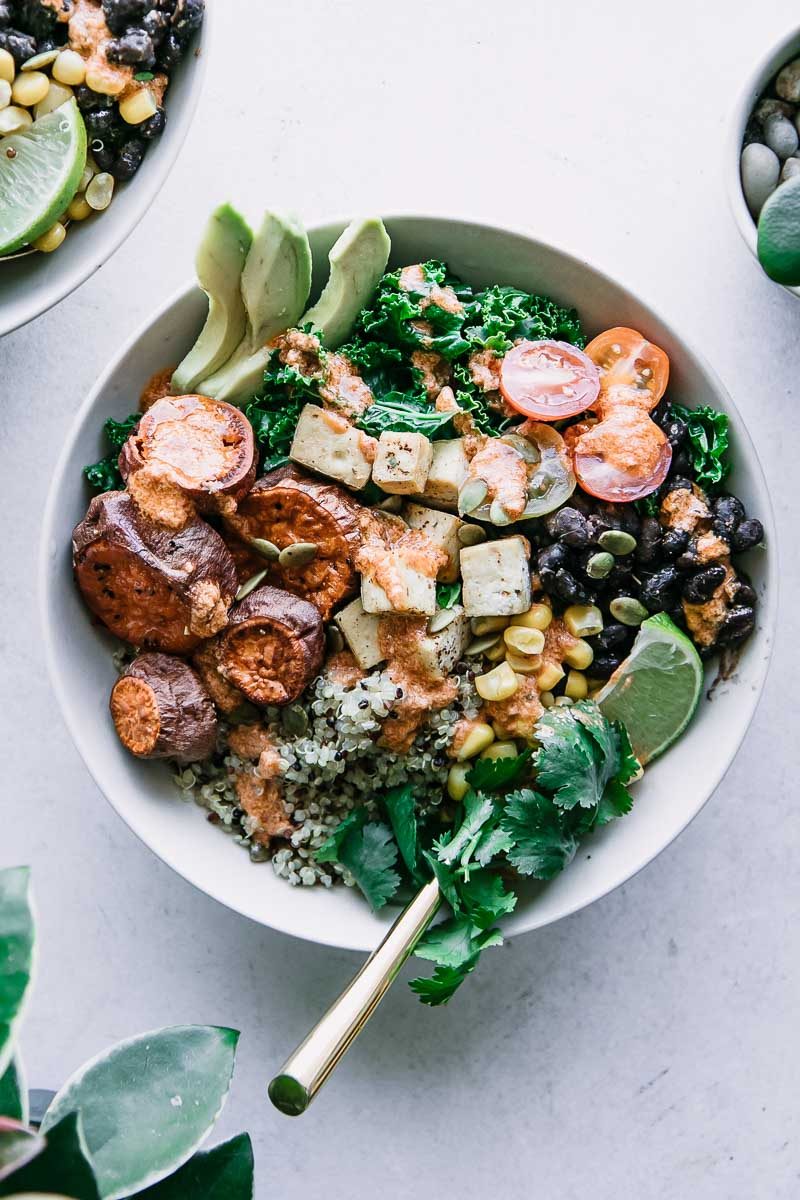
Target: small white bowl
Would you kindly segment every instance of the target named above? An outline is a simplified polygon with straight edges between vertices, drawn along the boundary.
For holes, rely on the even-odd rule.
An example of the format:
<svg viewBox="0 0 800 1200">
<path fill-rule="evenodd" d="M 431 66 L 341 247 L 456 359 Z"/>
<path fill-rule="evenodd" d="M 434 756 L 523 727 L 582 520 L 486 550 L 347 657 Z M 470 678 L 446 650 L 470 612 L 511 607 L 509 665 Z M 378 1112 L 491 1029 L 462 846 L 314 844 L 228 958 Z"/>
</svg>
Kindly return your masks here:
<svg viewBox="0 0 800 1200">
<path fill-rule="evenodd" d="M 730 205 L 741 236 L 757 262 L 757 226 L 746 203 L 742 187 L 740 165 L 742 146 L 746 125 L 757 102 L 767 85 L 783 66 L 800 56 L 800 30 L 796 29 L 788 34 L 761 59 L 751 74 L 740 94 L 732 114 L 725 151 L 725 178 Z M 785 290 L 800 297 L 800 287 L 785 286 Z"/>
<path fill-rule="evenodd" d="M 203 85 L 216 0 L 208 0 L 202 28 L 185 57 L 174 71 L 166 97 L 167 121 L 163 135 L 150 145 L 139 170 L 131 181 L 117 185 L 110 208 L 83 223 L 73 222 L 62 246 L 52 253 L 33 253 L 0 261 L 0 337 L 39 316 L 75 290 L 106 262 L 132 232 L 147 211 L 166 180 L 189 130 Z"/>
<path fill-rule="evenodd" d="M 123 819 L 158 856 L 205 893 L 262 924 L 320 943 L 361 950 L 373 949 L 394 916 L 392 908 L 375 916 L 354 890 L 290 887 L 265 864 L 252 864 L 243 850 L 205 820 L 205 812 L 181 801 L 164 764 L 138 762 L 121 748 L 109 716 L 107 700 L 116 675 L 111 656 L 113 641 L 93 624 L 72 580 L 69 536 L 89 503 L 80 468 L 102 455 L 101 426 L 106 417 L 126 415 L 149 375 L 180 359 L 195 338 L 205 316 L 206 298 L 192 285 L 173 298 L 135 334 L 100 379 L 78 413 L 55 473 L 44 517 L 40 567 L 40 587 L 46 654 L 54 687 L 73 738 L 97 784 Z M 590 335 L 615 324 L 638 328 L 668 352 L 671 362 L 670 396 L 690 406 L 709 404 L 727 411 L 731 419 L 736 467 L 730 486 L 766 527 L 769 554 L 751 554 L 750 572 L 761 598 L 758 627 L 744 649 L 734 680 L 718 686 L 711 702 L 705 700 L 680 743 L 649 768 L 637 788 L 633 812 L 593 837 L 563 874 L 547 885 L 528 888 L 506 927 L 510 935 L 543 926 L 586 906 L 630 878 L 662 850 L 688 825 L 720 782 L 749 726 L 765 679 L 773 637 L 777 595 L 777 562 L 773 518 L 763 474 L 742 420 L 718 378 L 673 328 L 628 290 L 585 262 L 525 235 L 448 218 L 400 216 L 385 221 L 392 239 L 393 266 L 435 257 L 446 260 L 455 273 L 475 285 L 505 283 L 548 294 L 577 307 Z M 337 223 L 311 230 L 315 294 L 325 281 L 328 250 L 345 225 Z"/>
</svg>

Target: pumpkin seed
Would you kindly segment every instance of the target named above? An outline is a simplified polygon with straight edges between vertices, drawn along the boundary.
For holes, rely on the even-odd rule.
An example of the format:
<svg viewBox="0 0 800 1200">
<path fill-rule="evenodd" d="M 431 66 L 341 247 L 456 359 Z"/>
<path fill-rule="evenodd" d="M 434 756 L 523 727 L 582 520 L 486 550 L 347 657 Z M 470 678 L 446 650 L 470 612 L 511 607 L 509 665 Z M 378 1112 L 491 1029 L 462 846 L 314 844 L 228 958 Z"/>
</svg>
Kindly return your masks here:
<svg viewBox="0 0 800 1200">
<path fill-rule="evenodd" d="M 474 639 L 466 648 L 465 654 L 470 657 L 485 653 L 500 642 L 501 638 L 499 634 L 495 633 Z"/>
<path fill-rule="evenodd" d="M 648 615 L 648 611 L 635 597 L 621 596 L 612 600 L 609 606 L 611 614 L 618 622 L 630 626 L 639 626 Z"/>
<path fill-rule="evenodd" d="M 472 524 L 464 524 L 459 528 L 457 536 L 459 543 L 463 546 L 467 547 L 479 544 L 485 541 L 487 537 L 486 531 L 480 526 Z"/>
<path fill-rule="evenodd" d="M 428 634 L 434 634 L 440 632 L 449 626 L 458 616 L 458 612 L 453 608 L 439 609 L 430 619 L 428 625 Z"/>
<path fill-rule="evenodd" d="M 506 526 L 512 522 L 512 516 L 501 502 L 497 500 L 493 500 L 491 504 L 489 518 L 492 523 L 497 526 Z"/>
<path fill-rule="evenodd" d="M 255 537 L 249 539 L 249 545 L 260 555 L 270 561 L 277 561 L 279 557 L 280 553 L 279 547 L 269 540 Z"/>
<path fill-rule="evenodd" d="M 586 565 L 586 572 L 589 577 L 593 579 L 601 579 L 606 577 L 610 572 L 614 565 L 614 559 L 613 554 L 603 551 L 591 555 Z"/>
<path fill-rule="evenodd" d="M 299 542 L 290 545 L 281 550 L 278 559 L 279 565 L 284 568 L 289 569 L 299 568 L 307 565 L 316 557 L 318 550 L 318 544 L 307 542 Z"/>
<path fill-rule="evenodd" d="M 241 601 L 254 590 L 255 590 L 268 574 L 266 568 L 253 575 L 242 584 L 238 590 L 235 597 L 235 601 Z"/>
<path fill-rule="evenodd" d="M 489 633 L 494 633 L 501 632 L 509 625 L 509 618 L 501 616 L 483 616 L 470 619 L 470 624 L 472 632 L 477 637 L 483 636 Z"/>
<path fill-rule="evenodd" d="M 488 485 L 485 480 L 477 478 L 468 481 L 462 487 L 458 496 L 458 506 L 459 512 L 468 513 L 472 512 L 482 504 L 488 493 Z"/>
<path fill-rule="evenodd" d="M 390 495 L 376 506 L 380 510 L 392 513 L 397 513 L 401 510 L 403 503 L 403 497 L 400 495 Z"/>
<path fill-rule="evenodd" d="M 301 737 L 308 731 L 308 718 L 304 710 L 298 706 L 293 706 L 284 710 L 282 717 L 283 726 L 287 733 L 293 736 Z"/>
<path fill-rule="evenodd" d="M 40 69 L 53 63 L 60 53 L 60 49 L 53 49 L 44 51 L 33 56 L 24 62 L 20 68 L 20 72 L 27 72 Z"/>
<path fill-rule="evenodd" d="M 612 529 L 604 532 L 598 538 L 599 545 L 605 550 L 616 556 L 623 556 L 633 552 L 637 545 L 637 539 L 630 534 L 621 530 Z"/>
</svg>

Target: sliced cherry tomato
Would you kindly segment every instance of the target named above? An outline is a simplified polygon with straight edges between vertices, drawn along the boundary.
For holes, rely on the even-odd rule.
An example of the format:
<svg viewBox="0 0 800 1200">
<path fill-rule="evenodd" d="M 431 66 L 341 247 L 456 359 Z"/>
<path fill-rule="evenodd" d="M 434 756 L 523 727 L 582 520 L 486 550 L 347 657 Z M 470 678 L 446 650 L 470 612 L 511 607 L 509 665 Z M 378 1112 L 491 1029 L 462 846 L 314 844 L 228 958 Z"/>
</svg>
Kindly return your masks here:
<svg viewBox="0 0 800 1200">
<path fill-rule="evenodd" d="M 586 348 L 586 354 L 600 370 L 600 407 L 604 401 L 624 400 L 633 402 L 649 413 L 656 406 L 666 390 L 669 374 L 669 359 L 665 352 L 634 330 L 618 326 L 602 333 L 592 340 Z"/>
<path fill-rule="evenodd" d="M 580 435 L 572 447 L 574 470 L 581 488 L 595 497 L 611 502 L 628 502 L 640 499 L 654 491 L 666 478 L 672 458 L 670 443 L 661 429 L 640 409 L 630 405 L 613 408 L 608 416 Z"/>
<path fill-rule="evenodd" d="M 502 360 L 500 375 L 500 390 L 507 403 L 518 412 L 541 421 L 557 421 L 583 412 L 594 405 L 600 391 L 600 378 L 598 368 L 582 351 L 567 343 L 549 340 L 536 341 L 522 341 L 511 349 Z"/>
</svg>

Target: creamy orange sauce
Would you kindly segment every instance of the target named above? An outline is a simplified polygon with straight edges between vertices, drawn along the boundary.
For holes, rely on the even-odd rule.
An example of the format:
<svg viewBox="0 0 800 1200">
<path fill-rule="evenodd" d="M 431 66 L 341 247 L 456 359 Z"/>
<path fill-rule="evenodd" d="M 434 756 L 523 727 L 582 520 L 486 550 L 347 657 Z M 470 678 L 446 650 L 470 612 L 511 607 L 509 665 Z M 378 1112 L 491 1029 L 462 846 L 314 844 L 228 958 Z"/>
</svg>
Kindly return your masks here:
<svg viewBox="0 0 800 1200">
<path fill-rule="evenodd" d="M 171 394 L 171 378 L 175 369 L 173 365 L 153 374 L 141 392 L 139 402 L 139 411 L 145 413 L 159 400 Z"/>
<path fill-rule="evenodd" d="M 581 453 L 598 457 L 622 471 L 642 475 L 654 474 L 660 463 L 666 442 L 666 438 L 662 430 L 639 408 L 616 404 L 601 421 L 594 425 L 581 436 L 579 449 Z"/>
<path fill-rule="evenodd" d="M 114 38 L 107 24 L 100 0 L 72 0 L 72 8 L 67 18 L 69 33 L 69 46 L 86 60 L 87 73 L 91 72 L 106 94 L 123 100 L 142 90 L 147 90 L 152 94 L 156 104 L 161 106 L 169 77 L 162 73 L 156 74 L 151 81 L 138 81 L 134 79 L 137 68 L 130 65 L 110 63 L 107 56 L 108 43 Z"/>
<path fill-rule="evenodd" d="M 265 725 L 260 722 L 253 722 L 232 727 L 228 734 L 228 744 L 233 753 L 244 759 L 258 760 L 263 751 L 272 746 L 269 733 Z"/>
<path fill-rule="evenodd" d="M 450 378 L 450 367 L 448 361 L 442 356 L 435 352 L 423 350 L 414 350 L 411 355 L 412 366 L 420 373 L 422 385 L 430 399 L 434 399 L 447 384 Z"/>
<path fill-rule="evenodd" d="M 190 590 L 190 601 L 191 605 L 189 621 L 190 631 L 200 637 L 210 638 L 220 631 L 227 623 L 227 606 L 221 596 L 218 584 L 210 580 L 200 580 Z"/>
<path fill-rule="evenodd" d="M 514 519 L 520 517 L 526 506 L 528 494 L 528 473 L 525 461 L 511 446 L 495 438 L 485 438 L 481 447 L 470 461 L 469 479 L 482 479 L 488 486 L 488 499 L 498 501 Z"/>
<path fill-rule="evenodd" d="M 330 656 L 327 661 L 326 668 L 326 673 L 334 684 L 340 685 L 346 688 L 354 688 L 360 681 L 366 677 L 366 673 L 362 670 L 349 650 L 343 650 Z"/>
<path fill-rule="evenodd" d="M 193 503 L 177 485 L 164 477 L 163 470 L 148 465 L 140 470 L 136 471 L 129 477 L 127 487 L 130 495 L 140 512 L 149 519 L 165 528 L 180 530 L 197 514 Z"/>
<path fill-rule="evenodd" d="M 701 604 L 693 604 L 683 601 L 682 605 L 688 628 L 695 642 L 701 646 L 712 646 L 727 615 L 728 607 L 735 602 L 736 575 L 729 563 L 726 563 L 726 577 L 712 595 L 709 600 Z"/>
<path fill-rule="evenodd" d="M 420 645 L 427 636 L 427 619 L 390 615 L 383 615 L 379 623 L 379 644 L 387 663 L 386 670 L 403 694 L 395 700 L 394 714 L 384 721 L 380 742 L 395 753 L 405 753 L 410 748 L 419 729 L 431 712 L 443 709 L 455 700 L 458 690 L 455 678 L 432 678 Z"/>
<path fill-rule="evenodd" d="M 340 354 L 327 354 L 324 364 L 324 381 L 320 389 L 320 395 L 324 402 L 351 418 L 358 418 L 374 401 L 374 397 L 369 387 L 345 356 Z"/>
<path fill-rule="evenodd" d="M 544 711 L 534 676 L 517 676 L 519 683 L 517 691 L 506 700 L 485 702 L 480 712 L 481 717 L 494 726 L 498 737 L 502 739 L 518 739 L 529 741 L 534 738 L 536 723 Z"/>
<path fill-rule="evenodd" d="M 555 616 L 545 632 L 545 643 L 542 653 L 543 662 L 561 665 L 564 659 L 565 654 L 575 647 L 580 639 L 571 634 L 561 618 Z"/>
<path fill-rule="evenodd" d="M 486 349 L 472 353 L 468 361 L 468 367 L 472 381 L 485 392 L 498 391 L 500 387 L 500 375 L 502 359 L 492 350 Z"/>
<path fill-rule="evenodd" d="M 691 491 L 687 489 L 678 489 L 668 492 L 662 500 L 659 513 L 660 523 L 668 528 L 692 534 L 702 524 L 710 521 L 710 511 L 701 492 L 695 485 Z"/>
<path fill-rule="evenodd" d="M 728 544 L 711 532 L 700 534 L 695 543 L 695 552 L 698 563 L 704 565 L 712 563 L 725 561 L 729 560 L 730 550 Z"/>
<path fill-rule="evenodd" d="M 371 582 L 383 589 L 392 607 L 401 610 L 406 602 L 406 590 L 405 570 L 412 570 L 428 579 L 435 579 L 440 569 L 447 564 L 447 553 L 435 544 L 422 529 L 412 529 L 405 532 L 390 546 L 371 540 L 357 553 L 355 563 L 357 570 Z"/>
<path fill-rule="evenodd" d="M 486 723 L 479 717 L 473 718 L 462 718 L 454 725 L 452 738 L 447 750 L 448 756 L 456 758 L 470 735 L 476 727 Z"/>
<path fill-rule="evenodd" d="M 423 297 L 420 302 L 420 307 L 424 309 L 432 305 L 450 313 L 459 313 L 463 312 L 463 306 L 453 289 L 449 286 L 443 287 L 426 279 L 421 264 L 413 264 L 402 269 L 399 278 L 399 285 L 401 290 L 422 293 Z"/>
<path fill-rule="evenodd" d="M 268 847 L 273 837 L 289 839 L 294 831 L 294 827 L 284 805 L 280 787 L 276 781 L 261 779 L 248 771 L 236 775 L 234 782 L 239 804 L 250 819 L 246 824 L 254 841 Z"/>
</svg>

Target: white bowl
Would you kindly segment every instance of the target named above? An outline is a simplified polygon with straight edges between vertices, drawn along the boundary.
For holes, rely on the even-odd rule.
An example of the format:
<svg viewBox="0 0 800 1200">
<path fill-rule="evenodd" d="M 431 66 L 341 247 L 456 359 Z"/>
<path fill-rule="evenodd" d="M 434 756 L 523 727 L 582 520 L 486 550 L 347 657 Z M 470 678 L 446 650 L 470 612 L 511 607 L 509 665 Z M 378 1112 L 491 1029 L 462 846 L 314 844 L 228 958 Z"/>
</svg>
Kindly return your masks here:
<svg viewBox="0 0 800 1200">
<path fill-rule="evenodd" d="M 206 821 L 195 805 L 181 803 L 164 764 L 137 762 L 121 748 L 107 712 L 107 698 L 115 678 L 110 639 L 92 623 L 72 580 L 69 534 L 84 514 L 89 498 L 81 478 L 81 467 L 102 454 L 101 426 L 106 417 L 126 415 L 148 376 L 183 356 L 203 322 L 207 302 L 194 285 L 175 296 L 136 334 L 102 376 L 78 414 L 56 470 L 44 518 L 40 582 L 46 652 L 53 683 L 72 736 L 96 782 L 128 825 L 159 857 L 204 892 L 252 919 L 299 937 L 335 946 L 365 950 L 375 946 L 394 915 L 390 909 L 376 916 L 353 890 L 291 887 L 274 875 L 269 865 L 251 863 L 245 851 Z M 720 782 L 748 728 L 766 675 L 775 622 L 777 579 L 774 528 L 765 481 L 744 425 L 718 378 L 669 325 L 629 291 L 586 263 L 524 235 L 450 219 L 406 216 L 387 219 L 394 266 L 434 257 L 446 260 L 455 273 L 475 285 L 505 283 L 548 294 L 578 307 L 589 334 L 616 324 L 637 327 L 667 351 L 671 360 L 670 396 L 690 406 L 709 404 L 725 409 L 731 416 L 737 466 L 731 485 L 751 513 L 763 519 L 771 549 L 769 555 L 753 555 L 752 576 L 761 597 L 759 627 L 744 649 L 735 680 L 719 687 L 676 747 L 650 768 L 637 788 L 633 813 L 594 836 L 560 878 L 527 892 L 506 927 L 513 934 L 546 925 L 591 903 L 634 875 L 687 826 Z M 311 231 L 316 292 L 325 280 L 327 252 L 344 225 L 337 223 Z"/>
<path fill-rule="evenodd" d="M 202 28 L 186 56 L 174 71 L 166 97 L 167 122 L 163 135 L 150 145 L 139 170 L 133 179 L 117 186 L 111 205 L 104 213 L 83 223 L 73 222 L 61 247 L 51 254 L 35 253 L 0 261 L 0 336 L 12 331 L 45 312 L 75 290 L 106 262 L 132 232 L 147 211 L 166 180 L 189 130 L 202 88 L 214 15 L 215 0 L 209 0 Z"/>
<path fill-rule="evenodd" d="M 767 85 L 784 65 L 800 55 L 800 30 L 794 29 L 763 56 L 752 72 L 740 93 L 732 114 L 725 149 L 725 178 L 729 201 L 739 232 L 754 258 L 758 263 L 757 244 L 757 225 L 752 216 L 745 200 L 741 182 L 740 163 L 742 144 L 747 123 L 755 105 Z M 777 285 L 796 296 L 800 296 L 800 287 Z"/>
</svg>

